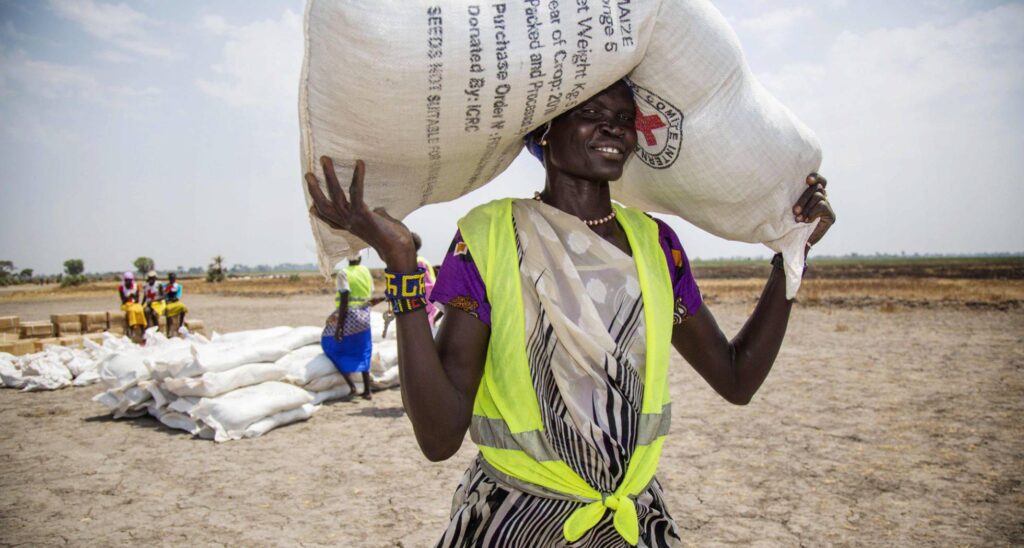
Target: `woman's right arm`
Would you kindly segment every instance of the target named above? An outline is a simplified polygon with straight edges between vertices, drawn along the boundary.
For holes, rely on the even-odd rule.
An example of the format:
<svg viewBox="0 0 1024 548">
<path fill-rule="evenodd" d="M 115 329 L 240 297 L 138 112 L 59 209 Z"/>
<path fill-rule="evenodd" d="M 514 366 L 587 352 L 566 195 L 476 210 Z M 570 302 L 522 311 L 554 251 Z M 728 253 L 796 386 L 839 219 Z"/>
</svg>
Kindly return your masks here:
<svg viewBox="0 0 1024 548">
<path fill-rule="evenodd" d="M 454 310 L 442 322 L 435 344 L 424 308 L 397 317 L 399 370 L 403 401 L 421 449 L 426 457 L 433 461 L 445 460 L 454 454 L 460 447 L 470 423 L 475 395 L 482 375 L 489 336 L 489 327 L 465 312 Z M 324 156 L 321 161 L 325 177 L 328 195 L 324 195 L 314 174 L 308 172 L 305 177 L 313 203 L 312 212 L 331 227 L 348 231 L 373 247 L 392 272 L 411 272 L 416 270 L 417 264 L 411 233 L 401 222 L 389 216 L 383 208 L 369 209 L 362 198 L 365 167 L 361 160 L 357 161 L 347 199 L 337 179 L 331 159 Z"/>
</svg>

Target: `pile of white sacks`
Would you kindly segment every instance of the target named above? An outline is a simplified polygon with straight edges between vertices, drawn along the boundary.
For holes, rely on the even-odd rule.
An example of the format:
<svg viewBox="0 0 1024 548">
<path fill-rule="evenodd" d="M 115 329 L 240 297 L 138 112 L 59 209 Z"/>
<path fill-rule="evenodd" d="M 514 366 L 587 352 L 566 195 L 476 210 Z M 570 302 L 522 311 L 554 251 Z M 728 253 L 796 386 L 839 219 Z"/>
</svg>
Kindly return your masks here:
<svg viewBox="0 0 1024 548">
<path fill-rule="evenodd" d="M 8 370 L 22 372 L 20 379 L 34 378 L 28 371 L 46 370 L 46 378 L 60 379 L 64 384 L 50 383 L 56 388 L 100 381 L 107 389 L 92 399 L 109 409 L 114 418 L 150 415 L 169 427 L 183 430 L 199 437 L 220 442 L 260 436 L 273 428 L 309 418 L 318 410 L 321 403 L 350 396 L 350 388 L 320 347 L 321 327 L 283 327 L 223 334 L 215 334 L 208 340 L 200 335 L 187 334 L 182 338 L 168 339 L 155 330 L 147 332 L 145 346 L 136 345 L 124 338 L 108 337 L 103 343 L 79 351 L 55 347 L 30 356 L 15 369 L 0 365 L 6 385 Z M 384 321 L 380 314 L 372 313 L 374 349 L 371 371 L 371 388 L 382 389 L 398 385 L 397 344 L 394 325 L 384 337 Z M 357 389 L 362 390 L 361 375 L 353 375 Z M 59 363 L 65 372 L 57 372 Z M 27 384 L 19 388 L 35 389 Z M 80 373 L 71 372 L 73 365 Z M 41 381 L 28 381 L 37 386 Z"/>
<path fill-rule="evenodd" d="M 84 340 L 85 348 L 74 348 L 55 345 L 47 346 L 43 351 L 21 356 L 17 356 L 0 352 L 0 387 L 14 388 L 26 391 L 54 390 L 70 386 L 84 386 L 100 381 L 97 369 L 104 358 L 124 348 L 126 344 L 132 344 L 127 338 L 105 333 L 103 344 L 99 345 L 89 340 Z"/>
</svg>

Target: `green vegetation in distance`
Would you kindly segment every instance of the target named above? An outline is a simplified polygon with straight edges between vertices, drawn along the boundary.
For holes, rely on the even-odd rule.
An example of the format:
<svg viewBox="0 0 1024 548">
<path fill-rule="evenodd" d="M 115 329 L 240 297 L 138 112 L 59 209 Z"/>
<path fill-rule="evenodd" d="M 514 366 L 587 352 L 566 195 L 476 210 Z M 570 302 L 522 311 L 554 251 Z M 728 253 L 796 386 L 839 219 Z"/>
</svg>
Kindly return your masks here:
<svg viewBox="0 0 1024 548">
<path fill-rule="evenodd" d="M 808 262 L 815 265 L 829 265 L 842 266 L 864 264 L 875 266 L 970 264 L 985 263 L 990 264 L 997 263 L 1024 264 L 1024 254 L 943 255 L 889 255 L 885 254 L 865 255 L 854 254 L 839 256 L 825 255 L 817 256 L 812 254 L 808 257 Z M 707 268 L 735 266 L 756 266 L 767 263 L 771 258 L 753 258 L 740 257 L 736 258 L 691 259 L 691 265 Z"/>
</svg>

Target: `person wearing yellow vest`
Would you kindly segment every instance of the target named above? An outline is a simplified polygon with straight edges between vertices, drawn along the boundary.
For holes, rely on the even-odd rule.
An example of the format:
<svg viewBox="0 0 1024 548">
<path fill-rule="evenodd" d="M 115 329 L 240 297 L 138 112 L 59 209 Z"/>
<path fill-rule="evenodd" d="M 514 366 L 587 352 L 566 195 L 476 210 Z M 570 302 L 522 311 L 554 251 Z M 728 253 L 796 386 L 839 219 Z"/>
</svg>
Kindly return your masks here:
<svg viewBox="0 0 1024 548">
<path fill-rule="evenodd" d="M 372 299 L 373 281 L 370 271 L 361 264 L 361 255 L 353 255 L 348 260 L 348 266 L 337 271 L 336 280 L 335 309 L 328 318 L 321 339 L 321 345 L 324 352 L 342 375 L 354 395 L 357 390 L 350 374 L 361 373 L 363 384 L 362 399 L 372 399 L 369 373 L 372 355 L 372 339 L 370 319 L 370 308 Z"/>
<path fill-rule="evenodd" d="M 624 164 L 636 146 L 640 115 L 627 82 L 618 82 L 532 132 L 526 139 L 527 148 L 543 162 L 547 174 L 543 189 L 531 199 L 502 199 L 477 207 L 459 221 L 456 237 L 438 275 L 432 299 L 444 307 L 445 318 L 434 340 L 425 313 L 422 280 L 410 231 L 381 208 L 371 210 L 362 200 L 365 165 L 357 159 L 347 200 L 330 158 L 321 158 L 327 195 L 312 172 L 305 175 L 315 214 L 333 228 L 347 230 L 375 248 L 386 264 L 386 294 L 397 316 L 402 397 L 422 452 L 434 462 L 456 454 L 468 430 L 480 451 L 455 492 L 449 524 L 438 546 L 673 546 L 681 544 L 680 533 L 666 507 L 655 473 L 671 417 L 667 371 L 672 347 L 721 395 L 732 404 L 747 404 L 768 374 L 781 345 L 792 305 L 785 297 L 785 278 L 779 257 L 750 319 L 732 340 L 727 339 L 700 298 L 683 251 L 671 229 L 643 213 L 611 202 L 608 182 L 621 177 Z M 836 219 L 825 195 L 825 178 L 812 173 L 792 212 L 798 222 L 818 222 L 809 243 L 817 243 Z M 649 123 L 642 128 L 656 138 L 656 129 Z"/>
</svg>

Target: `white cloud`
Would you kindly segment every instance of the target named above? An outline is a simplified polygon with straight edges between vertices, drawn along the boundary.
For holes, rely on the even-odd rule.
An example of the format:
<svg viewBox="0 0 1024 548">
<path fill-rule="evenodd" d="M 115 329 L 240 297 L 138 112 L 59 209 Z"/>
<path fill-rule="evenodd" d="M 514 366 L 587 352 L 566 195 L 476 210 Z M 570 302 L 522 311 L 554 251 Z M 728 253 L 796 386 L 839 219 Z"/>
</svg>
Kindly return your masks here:
<svg viewBox="0 0 1024 548">
<path fill-rule="evenodd" d="M 103 61 L 116 64 L 131 63 L 137 60 L 133 57 L 116 50 L 104 50 L 97 53 L 96 58 Z"/>
<path fill-rule="evenodd" d="M 814 13 L 806 7 L 793 7 L 789 8 L 782 8 L 767 12 L 757 16 L 736 20 L 736 26 L 748 34 L 756 37 L 768 45 L 775 46 L 780 45 L 786 36 L 792 34 L 792 28 L 801 21 L 810 18 Z"/>
<path fill-rule="evenodd" d="M 279 18 L 260 21 L 241 26 L 233 26 L 222 17 L 215 15 L 207 15 L 199 22 L 199 27 L 211 35 L 225 37 L 221 59 L 210 68 L 218 77 L 197 79 L 196 84 L 202 91 L 235 107 L 255 107 L 272 110 L 293 115 L 297 99 L 298 82 L 303 52 L 302 17 L 298 14 L 286 9 Z"/>
<path fill-rule="evenodd" d="M 155 42 L 151 36 L 152 21 L 144 14 L 124 4 L 113 4 L 98 2 L 91 0 L 50 0 L 51 7 L 58 15 L 78 23 L 85 32 L 122 50 L 122 55 L 133 54 L 162 59 L 172 59 L 177 56 L 174 51 Z"/>
<path fill-rule="evenodd" d="M 157 88 L 149 87 L 140 89 L 124 86 L 113 86 L 101 81 L 86 69 L 80 67 L 32 59 L 22 51 L 9 52 L 0 50 L 0 96 L 9 97 L 20 94 L 21 98 L 66 99 L 70 98 L 83 99 L 115 106 L 124 106 L 128 100 L 135 104 L 139 99 L 151 98 L 161 94 Z"/>
<path fill-rule="evenodd" d="M 1022 223 L 1014 208 L 1024 194 L 1015 181 L 1024 175 L 1023 138 L 1017 126 L 1024 109 L 1024 18 L 1024 4 L 1011 4 L 968 15 L 943 26 L 931 23 L 859 33 L 845 32 L 837 37 L 820 64 L 791 65 L 761 77 L 762 82 L 820 133 L 841 222 L 834 232 L 842 232 L 843 207 L 853 214 L 846 218 L 861 234 L 845 236 L 871 240 L 877 245 L 849 245 L 844 248 L 898 251 L 894 246 L 933 251 L 990 251 L 1021 248 Z M 942 223 L 955 223 L 956 229 L 939 229 Z"/>
</svg>

